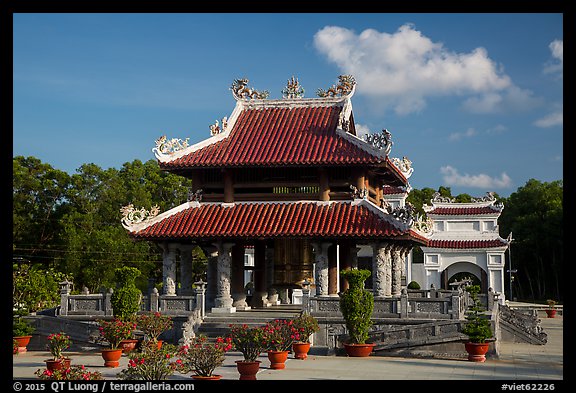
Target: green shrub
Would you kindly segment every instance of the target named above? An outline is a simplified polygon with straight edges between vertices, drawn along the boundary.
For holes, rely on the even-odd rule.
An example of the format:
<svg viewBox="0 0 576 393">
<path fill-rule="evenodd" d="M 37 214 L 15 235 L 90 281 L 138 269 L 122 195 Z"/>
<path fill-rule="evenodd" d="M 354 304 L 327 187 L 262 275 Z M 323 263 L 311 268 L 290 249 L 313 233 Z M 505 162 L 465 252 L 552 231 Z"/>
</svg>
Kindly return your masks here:
<svg viewBox="0 0 576 393">
<path fill-rule="evenodd" d="M 13 337 L 17 337 L 28 336 L 32 334 L 35 330 L 35 328 L 25 320 L 20 317 L 18 317 L 13 319 Z"/>
<path fill-rule="evenodd" d="M 142 294 L 135 284 L 135 279 L 140 275 L 140 271 L 136 268 L 130 267 L 122 267 L 115 270 L 115 276 L 117 285 L 117 289 L 113 293 L 111 297 L 111 303 L 114 316 L 124 321 L 134 317 L 139 310 Z"/>
<path fill-rule="evenodd" d="M 340 310 L 345 320 L 349 336 L 349 344 L 364 344 L 368 338 L 370 329 L 372 325 L 371 317 L 374 307 L 374 299 L 373 294 L 364 288 L 364 283 L 371 273 L 369 270 L 359 269 L 353 269 L 349 270 L 342 270 L 339 275 L 348 281 L 349 287 L 340 296 L 340 303 L 339 301 Z"/>
<path fill-rule="evenodd" d="M 465 288 L 470 293 L 473 303 L 468 309 L 466 317 L 467 321 L 462 331 L 465 334 L 469 337 L 469 341 L 473 343 L 485 343 L 486 339 L 493 337 L 490 320 L 484 317 L 482 313 L 484 310 L 477 295 L 480 291 L 480 286 L 476 285 L 471 285 Z"/>
<path fill-rule="evenodd" d="M 407 289 L 410 289 L 417 290 L 421 289 L 421 287 L 418 282 L 414 281 L 412 281 L 408 284 Z"/>
</svg>

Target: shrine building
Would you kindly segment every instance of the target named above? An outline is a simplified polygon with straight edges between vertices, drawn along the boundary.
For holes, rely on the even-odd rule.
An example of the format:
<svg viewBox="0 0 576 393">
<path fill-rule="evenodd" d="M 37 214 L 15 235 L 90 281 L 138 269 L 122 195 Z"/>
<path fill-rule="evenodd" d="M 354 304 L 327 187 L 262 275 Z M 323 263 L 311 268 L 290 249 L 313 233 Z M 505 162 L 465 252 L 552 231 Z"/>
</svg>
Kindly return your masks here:
<svg viewBox="0 0 576 393">
<path fill-rule="evenodd" d="M 353 76 L 339 76 L 339 83 L 326 90 L 318 89 L 316 98 L 303 98 L 304 91 L 295 78 L 289 80 L 281 99 L 268 99 L 268 93 L 249 88 L 247 79 L 235 80 L 231 88 L 236 104 L 229 116 L 209 127 L 210 137 L 190 146 L 188 140 L 159 138 L 153 151 L 162 170 L 192 179 L 193 188 L 186 202 L 167 211 L 137 209 L 131 205 L 124 207 L 122 223 L 134 240 L 156 242 L 163 250 L 163 295 L 185 295 L 193 291 L 191 249 L 197 244 L 210 256 L 207 273 L 206 308 L 215 313 L 232 313 L 238 310 L 266 307 L 275 302 L 290 302 L 292 293 L 307 286 L 315 297 L 335 297 L 346 288 L 346 283 L 339 280 L 339 270 L 358 267 L 358 249 L 371 249 L 371 288 L 376 298 L 399 297 L 406 280 L 406 257 L 415 245 L 428 246 L 429 229 L 403 201 L 411 188 L 408 179 L 413 171 L 410 160 L 389 157 L 392 146 L 391 134 L 386 130 L 360 138 L 357 133 L 351 99 L 356 85 Z M 433 269 L 439 262 L 429 253 L 430 267 L 426 272 L 429 282 L 440 282 Z M 247 298 L 245 272 L 250 271 L 254 286 L 253 295 Z M 504 261 L 500 253 L 488 255 L 488 266 Z M 500 277 L 490 270 L 489 283 L 501 284 Z M 250 254 L 250 263 L 246 263 L 247 249 Z"/>
</svg>

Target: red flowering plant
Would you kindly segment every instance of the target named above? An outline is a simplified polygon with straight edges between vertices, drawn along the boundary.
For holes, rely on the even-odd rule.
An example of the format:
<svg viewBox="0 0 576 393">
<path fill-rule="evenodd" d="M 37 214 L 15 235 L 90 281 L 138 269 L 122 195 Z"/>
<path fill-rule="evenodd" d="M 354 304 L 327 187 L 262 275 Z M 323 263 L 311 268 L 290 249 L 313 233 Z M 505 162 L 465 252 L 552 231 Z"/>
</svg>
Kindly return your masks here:
<svg viewBox="0 0 576 393">
<path fill-rule="evenodd" d="M 293 342 L 300 340 L 300 334 L 295 328 L 292 320 L 280 319 L 276 319 L 268 322 L 263 326 L 261 327 L 265 344 L 268 351 L 289 351 Z"/>
<path fill-rule="evenodd" d="M 147 312 L 149 313 L 140 314 L 135 317 L 136 325 L 138 329 L 145 333 L 146 339 L 155 342 L 157 342 L 160 335 L 164 332 L 172 328 L 173 324 L 172 317 L 167 315 L 163 315 L 158 312 Z"/>
<path fill-rule="evenodd" d="M 13 338 L 13 355 L 19 354 L 18 353 L 18 349 L 19 347 L 18 342 L 17 340 Z"/>
<path fill-rule="evenodd" d="M 182 361 L 179 370 L 182 373 L 192 372 L 196 375 L 209 377 L 213 375 L 214 370 L 218 367 L 222 365 L 225 359 L 225 353 L 233 348 L 231 337 L 218 337 L 213 341 L 208 341 L 207 336 L 201 335 L 191 339 L 190 343 L 181 347 L 178 354 Z"/>
<path fill-rule="evenodd" d="M 250 327 L 246 324 L 231 324 L 229 337 L 230 337 L 234 349 L 239 351 L 243 354 L 245 362 L 252 362 L 256 361 L 259 355 L 266 350 L 267 344 L 265 340 L 263 328 L 259 327 Z"/>
<path fill-rule="evenodd" d="M 120 371 L 117 375 L 119 379 L 128 380 L 144 380 L 148 381 L 159 380 L 165 380 L 175 372 L 181 366 L 182 361 L 176 357 L 178 348 L 174 345 L 170 344 L 163 344 L 160 348 L 151 341 L 144 343 L 142 347 L 139 351 L 131 351 L 128 355 L 129 359 L 127 367 Z"/>
<path fill-rule="evenodd" d="M 310 336 L 320 330 L 317 319 L 311 315 L 304 312 L 297 317 L 293 319 L 293 326 L 299 334 L 299 338 L 295 339 L 296 342 L 309 343 Z"/>
<path fill-rule="evenodd" d="M 69 348 L 72 342 L 69 336 L 62 332 L 58 332 L 60 333 L 50 334 L 47 338 L 48 342 L 46 346 L 47 350 L 52 354 L 53 360 L 57 360 L 65 358 L 63 351 Z"/>
<path fill-rule="evenodd" d="M 130 320 L 126 321 L 123 321 L 117 318 L 111 321 L 101 320 L 96 321 L 100 324 L 99 330 L 100 334 L 100 341 L 104 341 L 107 342 L 111 349 L 119 349 L 122 340 L 128 339 L 132 336 L 132 332 L 136 329 L 136 323 Z"/>
<path fill-rule="evenodd" d="M 43 369 L 38 369 L 35 373 L 40 379 L 45 380 L 102 380 L 103 378 L 101 373 L 97 371 L 88 371 L 84 365 L 75 365 L 68 368 L 64 368 L 51 371 L 45 368 Z"/>
</svg>

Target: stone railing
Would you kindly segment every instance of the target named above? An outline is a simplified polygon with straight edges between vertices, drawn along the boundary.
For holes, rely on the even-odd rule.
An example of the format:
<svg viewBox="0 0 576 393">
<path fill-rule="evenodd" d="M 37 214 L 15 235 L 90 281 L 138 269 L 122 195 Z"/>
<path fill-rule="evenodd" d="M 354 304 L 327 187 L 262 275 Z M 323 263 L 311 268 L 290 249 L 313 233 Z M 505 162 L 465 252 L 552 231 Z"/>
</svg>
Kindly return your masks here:
<svg viewBox="0 0 576 393">
<path fill-rule="evenodd" d="M 70 294 L 70 283 L 65 282 L 61 284 L 61 303 L 56 315 L 70 317 L 104 317 L 113 315 L 113 309 L 111 303 L 111 298 L 114 290 L 110 289 L 104 292 L 92 294 L 85 288 L 81 294 Z M 204 308 L 205 302 L 205 289 L 201 282 L 200 285 L 193 289 L 191 295 L 160 295 L 155 287 L 149 295 L 142 296 L 140 307 L 140 312 L 155 311 L 175 316 L 187 316 L 198 310 L 203 319 L 205 312 Z"/>
<path fill-rule="evenodd" d="M 424 319 L 464 319 L 466 310 L 466 294 L 461 291 L 443 291 L 442 296 L 429 297 L 419 296 L 427 291 L 418 291 L 417 297 L 412 297 L 410 292 L 403 290 L 400 297 L 386 298 L 375 298 L 374 305 L 373 318 L 401 318 Z M 307 305 L 306 310 L 313 315 L 319 317 L 331 317 L 340 316 L 339 301 L 339 296 L 313 297 L 311 298 L 305 293 L 303 297 L 303 305 L 307 300 Z"/>
</svg>

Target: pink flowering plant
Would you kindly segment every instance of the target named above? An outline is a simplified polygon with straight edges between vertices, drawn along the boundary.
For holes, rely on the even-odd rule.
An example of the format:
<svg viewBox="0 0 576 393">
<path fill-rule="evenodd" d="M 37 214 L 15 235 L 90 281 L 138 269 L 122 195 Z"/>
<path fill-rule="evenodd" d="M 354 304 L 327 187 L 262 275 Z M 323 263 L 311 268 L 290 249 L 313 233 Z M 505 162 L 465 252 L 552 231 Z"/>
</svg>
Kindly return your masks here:
<svg viewBox="0 0 576 393">
<path fill-rule="evenodd" d="M 146 313 L 137 315 L 135 319 L 137 328 L 146 334 L 146 339 L 152 341 L 157 342 L 160 335 L 173 327 L 173 322 L 172 318 L 168 315 L 164 315 L 159 312 L 150 312 Z"/>
<path fill-rule="evenodd" d="M 299 337 L 294 341 L 304 343 L 309 343 L 310 337 L 313 334 L 319 331 L 319 327 L 318 322 L 316 318 L 309 314 L 304 312 L 297 317 L 293 319 L 293 326 L 298 333 Z"/>
<path fill-rule="evenodd" d="M 133 351 L 128 354 L 129 359 L 128 364 L 124 369 L 117 374 L 118 378 L 124 380 L 144 380 L 148 381 L 159 380 L 165 380 L 181 367 L 182 361 L 176 357 L 178 349 L 175 345 L 165 343 L 159 348 L 151 342 L 143 345 L 140 351 Z"/>
<path fill-rule="evenodd" d="M 256 361 L 259 355 L 266 350 L 267 344 L 265 340 L 263 328 L 259 327 L 250 327 L 246 324 L 229 324 L 230 330 L 229 336 L 231 339 L 232 345 L 234 349 L 241 352 L 244 357 L 244 361 L 251 362 Z"/>
<path fill-rule="evenodd" d="M 132 336 L 132 332 L 136 329 L 136 323 L 132 321 L 123 321 L 117 318 L 111 321 L 101 320 L 97 321 L 100 325 L 99 329 L 100 335 L 100 340 L 108 343 L 111 349 L 119 349 L 122 340 L 128 339 Z"/>
<path fill-rule="evenodd" d="M 68 368 L 51 371 L 47 369 L 38 369 L 34 374 L 43 380 L 102 380 L 103 378 L 101 373 L 97 371 L 88 371 L 84 365 L 75 365 Z"/>
<path fill-rule="evenodd" d="M 47 338 L 48 342 L 46 346 L 47 350 L 52 354 L 53 360 L 57 360 L 65 358 L 62 352 L 69 348 L 72 342 L 69 336 L 62 332 L 58 332 L 60 333 L 50 334 Z"/>
<path fill-rule="evenodd" d="M 276 319 L 267 323 L 261 327 L 265 344 L 268 351 L 289 351 L 293 342 L 300 340 L 300 334 L 295 328 L 292 320 L 280 319 Z"/>
<path fill-rule="evenodd" d="M 222 365 L 225 359 L 225 353 L 233 348 L 231 337 L 218 337 L 213 341 L 208 341 L 207 336 L 201 335 L 192 339 L 189 344 L 181 347 L 178 354 L 181 360 L 179 371 L 183 373 L 193 372 L 196 375 L 209 377 L 213 375 L 214 370 Z"/>
</svg>

